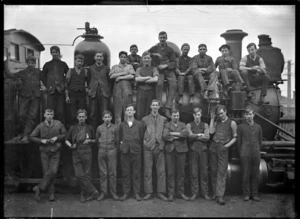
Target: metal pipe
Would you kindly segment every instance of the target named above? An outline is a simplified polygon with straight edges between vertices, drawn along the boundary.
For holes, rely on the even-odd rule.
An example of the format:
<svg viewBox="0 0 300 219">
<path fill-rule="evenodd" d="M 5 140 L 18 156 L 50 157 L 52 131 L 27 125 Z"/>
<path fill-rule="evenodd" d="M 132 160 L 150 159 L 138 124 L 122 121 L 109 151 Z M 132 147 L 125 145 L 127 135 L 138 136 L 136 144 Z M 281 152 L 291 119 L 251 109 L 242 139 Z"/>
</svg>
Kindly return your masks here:
<svg viewBox="0 0 300 219">
<path fill-rule="evenodd" d="M 293 141 L 262 141 L 262 146 L 282 146 L 282 147 L 286 146 L 288 147 L 295 146 L 295 142 Z"/>
<path fill-rule="evenodd" d="M 256 115 L 267 122 L 279 129 L 281 131 L 293 138 L 295 138 L 295 136 L 289 132 L 285 130 L 271 121 L 267 119 L 258 113 L 256 111 L 255 115 Z"/>
</svg>

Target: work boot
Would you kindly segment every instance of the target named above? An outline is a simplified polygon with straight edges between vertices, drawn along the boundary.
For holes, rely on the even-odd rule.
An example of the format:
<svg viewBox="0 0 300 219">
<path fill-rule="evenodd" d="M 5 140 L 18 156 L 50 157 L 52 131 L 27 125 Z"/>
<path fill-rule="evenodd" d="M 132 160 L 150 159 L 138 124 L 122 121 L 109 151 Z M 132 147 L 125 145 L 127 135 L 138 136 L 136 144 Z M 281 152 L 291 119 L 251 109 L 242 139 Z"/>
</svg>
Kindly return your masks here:
<svg viewBox="0 0 300 219">
<path fill-rule="evenodd" d="M 118 201 L 120 200 L 120 197 L 115 194 L 112 194 L 112 196 L 113 200 Z"/>
<path fill-rule="evenodd" d="M 88 196 L 86 200 L 89 201 L 96 199 L 99 197 L 99 193 L 96 189 L 90 196 Z"/>
<path fill-rule="evenodd" d="M 173 199 L 173 195 L 169 195 L 168 197 L 168 201 L 173 202 L 174 198 Z"/>
<path fill-rule="evenodd" d="M 260 98 L 258 102 L 259 105 L 264 104 L 269 104 L 269 101 L 265 101 L 264 96 L 260 96 Z"/>
<path fill-rule="evenodd" d="M 252 200 L 258 202 L 261 200 L 256 196 L 252 196 Z"/>
<path fill-rule="evenodd" d="M 48 200 L 51 201 L 49 202 L 55 201 L 55 197 L 54 193 L 51 193 Z"/>
<path fill-rule="evenodd" d="M 179 196 L 186 201 L 189 201 L 191 199 L 183 194 Z"/>
<path fill-rule="evenodd" d="M 80 197 L 80 202 L 82 203 L 86 202 L 86 199 L 82 193 Z"/>
<path fill-rule="evenodd" d="M 96 199 L 99 201 L 103 200 L 105 196 L 103 192 L 101 192 L 100 196 Z"/>
<path fill-rule="evenodd" d="M 225 205 L 225 202 L 222 197 L 217 197 L 217 203 L 221 205 Z"/>
<path fill-rule="evenodd" d="M 147 195 L 143 197 L 143 200 L 149 200 L 151 198 L 152 194 L 150 192 L 149 194 L 145 194 Z"/>
<path fill-rule="evenodd" d="M 162 193 L 158 193 L 158 197 L 163 200 L 166 201 L 168 200 L 167 197 L 165 197 Z"/>
<path fill-rule="evenodd" d="M 123 201 L 127 199 L 128 198 L 128 194 L 125 194 L 119 198 L 121 199 L 119 200 Z"/>
<path fill-rule="evenodd" d="M 141 201 L 142 199 L 139 194 L 135 194 L 135 198 L 137 201 Z"/>
<path fill-rule="evenodd" d="M 244 201 L 249 201 L 249 196 L 244 196 Z"/>
<path fill-rule="evenodd" d="M 183 96 L 180 96 L 180 100 L 179 98 L 178 104 L 183 104 Z"/>
<path fill-rule="evenodd" d="M 194 95 L 191 95 L 190 98 L 190 104 L 193 104 L 194 102 Z"/>
<path fill-rule="evenodd" d="M 40 199 L 40 189 L 38 185 L 37 185 L 35 186 L 34 186 L 33 190 L 35 193 L 35 198 L 38 202 Z"/>
<path fill-rule="evenodd" d="M 197 195 L 195 194 L 193 194 L 190 198 L 191 201 L 194 201 L 196 199 Z"/>
<path fill-rule="evenodd" d="M 204 195 L 204 199 L 208 201 L 212 199 L 207 195 Z"/>
</svg>

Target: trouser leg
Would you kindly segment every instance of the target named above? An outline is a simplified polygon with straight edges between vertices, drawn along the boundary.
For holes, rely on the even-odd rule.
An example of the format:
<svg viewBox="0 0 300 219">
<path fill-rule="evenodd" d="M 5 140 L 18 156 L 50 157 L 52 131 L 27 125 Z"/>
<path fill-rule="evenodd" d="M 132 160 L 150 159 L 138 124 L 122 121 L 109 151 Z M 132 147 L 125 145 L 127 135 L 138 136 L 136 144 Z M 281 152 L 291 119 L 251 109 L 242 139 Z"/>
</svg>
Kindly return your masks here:
<svg viewBox="0 0 300 219">
<path fill-rule="evenodd" d="M 70 102 L 70 106 L 71 120 L 72 124 L 75 124 L 77 121 L 76 113 L 77 111 L 77 101 L 78 97 L 77 96 L 77 92 L 70 91 L 69 94 Z"/>
<path fill-rule="evenodd" d="M 171 152 L 167 152 L 166 155 L 166 159 L 167 177 L 167 185 L 168 195 L 174 195 L 175 189 L 175 155 L 175 149 Z"/>
<path fill-rule="evenodd" d="M 249 156 L 242 156 L 240 157 L 241 162 L 242 172 L 242 187 L 243 195 L 245 196 L 249 196 L 250 194 L 250 184 L 251 162 L 251 157 Z"/>
<path fill-rule="evenodd" d="M 243 70 L 239 73 L 242 73 L 240 75 L 248 89 L 250 88 L 249 76 L 248 75 L 249 71 L 247 70 Z"/>
<path fill-rule="evenodd" d="M 215 71 L 209 74 L 209 84 L 208 82 L 207 90 L 214 91 L 216 86 L 216 83 L 218 79 L 220 73 L 217 71 Z"/>
<path fill-rule="evenodd" d="M 156 99 L 160 101 L 161 102 L 162 102 L 162 98 L 163 86 L 165 77 L 165 73 L 163 73 L 159 72 L 158 83 L 156 85 Z"/>
<path fill-rule="evenodd" d="M 217 157 L 218 155 L 218 162 L 217 167 L 218 165 L 217 173 L 217 177 L 216 192 L 216 196 L 223 197 L 225 192 L 226 186 L 226 180 L 228 164 L 228 148 L 227 148 L 222 144 L 218 144 Z"/>
<path fill-rule="evenodd" d="M 152 177 L 153 159 L 154 158 L 152 152 L 152 151 L 144 149 L 144 190 L 146 194 L 149 194 L 153 192 Z"/>
<path fill-rule="evenodd" d="M 138 194 L 140 193 L 141 181 L 141 153 L 135 154 L 130 153 L 132 169 L 133 186 L 133 190 L 134 194 Z"/>
<path fill-rule="evenodd" d="M 200 183 L 201 189 L 203 193 L 203 195 L 208 195 L 208 161 L 207 150 L 202 150 L 204 151 L 199 151 L 199 163 L 200 179 Z"/>
<path fill-rule="evenodd" d="M 165 162 L 165 156 L 164 151 L 160 150 L 157 146 L 153 151 L 154 155 L 156 167 L 157 179 L 157 192 L 160 193 L 166 193 L 166 179 Z"/>
<path fill-rule="evenodd" d="M 40 103 L 40 99 L 39 97 L 35 97 L 31 99 L 29 107 L 27 114 L 28 115 L 27 118 L 26 125 L 25 123 L 24 135 L 29 136 L 34 128 L 39 111 Z"/>
<path fill-rule="evenodd" d="M 233 77 L 235 82 L 239 82 L 239 83 L 243 84 L 244 82 L 240 75 L 239 71 L 235 69 L 233 69 L 231 73 L 232 77 Z"/>
<path fill-rule="evenodd" d="M 192 75 L 188 75 L 187 77 L 188 81 L 188 87 L 189 95 L 194 95 L 195 92 L 194 91 L 195 88 L 194 79 Z"/>
<path fill-rule="evenodd" d="M 168 82 L 168 90 L 166 103 L 165 107 L 171 109 L 173 105 L 173 103 L 176 93 L 177 89 L 177 85 L 176 78 L 174 71 L 171 71 L 167 73 L 166 78 Z"/>
<path fill-rule="evenodd" d="M 113 99 L 114 103 L 114 109 L 115 123 L 116 125 L 120 125 L 121 124 L 122 114 L 122 109 L 123 111 L 122 104 L 122 99 L 121 92 L 122 92 L 120 88 L 119 88 L 117 84 L 115 84 Z"/>
<path fill-rule="evenodd" d="M 19 107 L 18 111 L 19 109 L 18 115 L 21 127 L 21 132 L 25 134 L 25 129 L 28 118 L 28 112 L 30 104 L 30 98 L 24 97 L 21 96 L 19 100 Z"/>
<path fill-rule="evenodd" d="M 77 110 L 80 109 L 86 109 L 86 96 L 85 92 L 78 92 L 78 105 Z"/>
<path fill-rule="evenodd" d="M 201 72 L 197 72 L 197 70 L 194 75 L 194 76 L 200 87 L 202 93 L 204 93 L 204 92 L 206 89 L 206 84 L 204 80 L 203 76 Z"/>
<path fill-rule="evenodd" d="M 259 180 L 260 170 L 259 172 L 260 160 L 260 155 L 258 154 L 252 157 L 251 174 L 251 192 L 253 196 L 256 196 L 258 194 Z"/>
<path fill-rule="evenodd" d="M 180 76 L 182 75 L 178 76 L 178 93 L 181 97 L 183 95 L 184 91 L 184 86 L 185 76 Z"/>
<path fill-rule="evenodd" d="M 185 169 L 185 159 L 186 155 L 185 153 L 181 153 L 177 152 L 176 155 L 176 168 L 177 188 L 177 194 L 179 195 L 183 195 L 184 193 L 184 187 Z"/>
<path fill-rule="evenodd" d="M 211 177 L 212 195 L 215 196 L 216 194 L 216 190 L 217 178 L 218 160 L 218 158 L 216 148 L 216 144 L 215 142 L 211 142 L 209 149 L 209 159 L 210 173 Z"/>
<path fill-rule="evenodd" d="M 117 164 L 117 154 L 116 150 L 111 150 L 109 151 L 108 152 L 108 168 L 109 182 L 109 186 L 110 194 L 113 195 L 117 193 L 116 185 L 117 183 L 117 174 L 116 170 Z"/>
<path fill-rule="evenodd" d="M 270 78 L 269 75 L 265 74 L 267 75 L 263 75 L 261 76 L 262 78 L 262 82 L 261 95 L 259 96 L 265 96 L 267 95 L 267 91 Z"/>
<path fill-rule="evenodd" d="M 98 154 L 98 164 L 100 176 L 100 184 L 101 192 L 103 192 L 106 196 L 107 192 L 107 185 L 108 181 L 107 178 L 108 173 L 107 160 L 107 154 L 105 152 L 101 152 L 99 149 Z"/>
<path fill-rule="evenodd" d="M 54 173 L 51 178 L 49 187 L 48 188 L 49 194 L 54 194 L 55 192 L 55 181 L 56 173 L 57 173 L 60 162 L 60 152 L 58 152 L 52 153 L 51 151 L 51 156 L 49 164 L 49 168 L 52 173 Z"/>
<path fill-rule="evenodd" d="M 89 98 L 89 102 L 90 114 L 89 118 L 90 122 L 90 126 L 91 124 L 96 131 L 96 127 L 97 128 L 99 124 L 97 118 L 98 111 L 97 102 L 97 96 L 93 98 Z"/>
<path fill-rule="evenodd" d="M 224 87 L 227 87 L 228 83 L 229 85 L 228 73 L 226 69 L 221 69 L 220 72 L 222 80 Z"/>
<path fill-rule="evenodd" d="M 141 120 L 145 115 L 145 110 L 147 106 L 147 101 L 146 96 L 147 92 L 145 90 L 138 88 L 136 98 L 137 98 L 136 105 L 136 116 L 137 120 Z"/>
<path fill-rule="evenodd" d="M 193 195 L 198 195 L 199 193 L 198 173 L 198 155 L 196 151 L 190 151 L 189 154 L 189 161 L 190 173 L 191 187 L 191 191 Z"/>
<path fill-rule="evenodd" d="M 122 151 L 120 155 L 122 174 L 122 179 L 123 193 L 125 194 L 129 194 L 131 185 L 131 179 L 130 174 L 131 170 L 130 165 L 130 152 L 126 153 L 122 153 Z"/>
<path fill-rule="evenodd" d="M 54 115 L 56 115 L 56 118 L 64 124 L 65 122 L 64 110 L 65 102 L 65 96 L 66 95 L 62 94 L 56 92 L 57 94 L 55 95 L 56 101 L 56 107 L 53 109 L 55 110 Z"/>
</svg>

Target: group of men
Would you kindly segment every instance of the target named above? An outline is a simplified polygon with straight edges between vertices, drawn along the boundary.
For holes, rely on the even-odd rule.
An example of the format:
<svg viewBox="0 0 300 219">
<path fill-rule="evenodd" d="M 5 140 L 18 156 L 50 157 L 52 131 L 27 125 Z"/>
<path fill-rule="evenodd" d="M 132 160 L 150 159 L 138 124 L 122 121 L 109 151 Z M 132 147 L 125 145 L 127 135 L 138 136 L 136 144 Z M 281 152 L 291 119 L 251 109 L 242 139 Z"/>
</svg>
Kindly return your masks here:
<svg viewBox="0 0 300 219">
<path fill-rule="evenodd" d="M 54 183 L 60 160 L 60 151 L 63 143 L 72 150 L 72 156 L 74 171 L 80 185 L 80 201 L 84 202 L 96 199 L 100 201 L 107 197 L 109 193 L 114 200 L 125 200 L 129 197 L 132 186 L 135 199 L 139 201 L 151 199 L 153 193 L 153 169 L 156 169 L 156 184 L 157 197 L 165 201 L 173 201 L 175 196 L 187 200 L 194 200 L 201 194 L 207 200 L 215 199 L 221 205 L 225 204 L 223 197 L 225 192 L 228 161 L 228 149 L 238 140 L 238 151 L 240 155 L 243 173 L 242 185 L 245 202 L 251 198 L 255 201 L 259 201 L 258 194 L 260 154 L 260 148 L 262 140 L 262 131 L 260 126 L 253 121 L 254 113 L 252 106 L 245 107 L 245 121 L 238 126 L 234 121 L 228 118 L 225 106 L 219 105 L 216 110 L 211 112 L 211 120 L 209 125 L 201 120 L 202 112 L 201 108 L 194 108 L 194 122 L 186 124 L 179 121 L 180 113 L 178 109 L 171 109 L 171 121 L 168 122 L 167 118 L 159 114 L 160 101 L 153 99 L 150 106 L 151 112 L 140 120 L 135 119 L 135 108 L 131 103 L 125 107 L 126 120 L 119 125 L 112 124 L 112 112 L 105 110 L 102 118 L 104 122 L 95 129 L 86 123 L 87 117 L 87 111 L 81 108 L 77 112 L 77 124 L 70 127 L 68 132 L 60 121 L 53 119 L 54 113 L 52 109 L 47 108 L 44 113 L 45 121 L 39 124 L 30 135 L 30 140 L 39 144 L 43 173 L 43 177 L 40 183 L 33 188 L 36 200 L 40 200 L 40 193 L 48 189 L 50 202 L 55 200 L 55 188 Z M 92 154 L 93 145 L 98 146 L 98 163 L 100 178 L 100 193 L 93 184 L 91 176 Z M 189 170 L 192 196 L 188 197 L 184 192 L 186 154 L 189 153 Z M 122 186 L 123 196 L 117 196 L 117 165 L 121 166 Z M 142 199 L 141 182 L 142 172 L 144 179 L 144 191 L 145 195 Z M 208 169 L 210 169 L 211 185 L 211 194 L 209 194 L 209 174 Z M 120 153 L 120 164 L 117 163 L 117 153 Z M 142 162 L 145 170 L 142 171 Z"/>
<path fill-rule="evenodd" d="M 45 64 L 42 71 L 35 69 L 35 57 L 27 57 L 28 68 L 13 75 L 6 72 L 7 76 L 21 79 L 20 102 L 19 113 L 21 120 L 23 134 L 19 136 L 24 143 L 29 140 L 40 143 L 40 147 L 44 176 L 40 184 L 34 187 L 37 200 L 41 191 L 51 186 L 49 200 L 54 200 L 54 179 L 60 157 L 59 153 L 63 140 L 72 150 L 74 169 L 81 186 L 81 202 L 95 198 L 102 200 L 107 194 L 107 177 L 109 177 L 111 195 L 115 200 L 127 198 L 130 190 L 132 176 L 135 198 L 140 201 L 141 153 L 144 152 L 144 176 L 146 199 L 152 198 L 152 166 L 156 164 L 158 197 L 164 200 L 173 201 L 176 186 L 178 195 L 185 200 L 195 199 L 199 193 L 198 182 L 198 172 L 201 176 L 201 186 L 205 199 L 209 200 L 207 178 L 207 142 L 210 134 L 214 134 L 212 142 L 209 147 L 212 182 L 213 198 L 217 197 L 218 203 L 224 204 L 223 196 L 225 191 L 226 173 L 228 161 L 228 148 L 235 143 L 237 135 L 236 123 L 228 119 L 224 106 L 217 110 L 222 122 L 215 123 L 213 113 L 210 125 L 201 122 L 201 109 L 196 108 L 194 113 L 195 121 L 187 126 L 179 121 L 179 111 L 173 108 L 173 102 L 178 88 L 181 104 L 186 76 L 189 86 L 190 102 L 194 101 L 195 84 L 199 86 L 201 94 L 206 97 L 208 92 L 213 90 L 220 74 L 227 92 L 230 88 L 228 78 L 233 78 L 237 83 L 246 84 L 245 89 L 249 92 L 250 87 L 248 74 L 255 75 L 263 78 L 265 87 L 262 89 L 260 102 L 263 103 L 268 82 L 268 78 L 262 58 L 256 55 L 256 45 L 252 43 L 247 46 L 249 54 L 240 61 L 241 76 L 238 70 L 234 58 L 229 55 L 230 48 L 227 44 L 220 47 L 223 56 L 218 57 L 215 64 L 210 56 L 206 55 L 207 47 L 204 43 L 199 45 L 199 54 L 192 58 L 188 56 L 190 46 L 186 43 L 181 46 L 182 54 L 177 60 L 174 50 L 167 45 L 167 32 L 159 32 L 159 43 L 143 53 L 141 57 L 137 55 L 138 49 L 136 45 L 130 46 L 131 56 L 124 51 L 119 52 L 120 63 L 110 68 L 103 63 L 104 58 L 103 53 L 97 51 L 94 57 L 96 63 L 87 69 L 83 67 L 85 58 L 82 54 L 75 55 L 75 67 L 71 69 L 61 59 L 59 47 L 53 46 L 49 49 L 53 59 Z M 91 162 L 91 146 L 94 142 L 99 146 L 98 157 L 101 182 L 101 193 L 92 185 L 90 176 Z M 190 156 L 192 197 L 187 197 L 184 193 L 184 171 L 185 155 L 189 150 Z M 119 198 L 116 193 L 116 152 L 120 150 L 124 194 Z M 33 129 L 36 124 L 42 85 L 44 85 L 47 95 L 47 105 L 44 115 L 46 120 Z M 169 83 L 165 108 L 167 117 L 172 118 L 170 122 L 158 113 L 162 98 L 164 79 Z M 64 102 L 70 104 L 73 125 L 66 134 L 64 111 Z M 132 102 L 132 80 L 137 83 L 136 112 Z M 109 99 L 113 95 L 115 124 L 111 123 L 112 113 L 108 111 Z M 261 140 L 253 140 L 260 132 L 256 127 L 249 145 L 259 145 Z M 86 93 L 89 97 L 89 116 L 85 106 Z M 253 167 L 250 163 L 255 161 L 250 159 L 242 162 L 244 166 Z M 254 185 L 253 199 L 258 200 Z M 244 132 L 253 132 L 252 127 L 249 131 L 246 126 Z M 204 79 L 208 77 L 209 81 L 207 86 Z M 246 135 L 241 141 L 250 136 Z M 89 118 L 89 125 L 85 122 Z M 219 66 L 220 73 L 216 71 Z"/>
</svg>

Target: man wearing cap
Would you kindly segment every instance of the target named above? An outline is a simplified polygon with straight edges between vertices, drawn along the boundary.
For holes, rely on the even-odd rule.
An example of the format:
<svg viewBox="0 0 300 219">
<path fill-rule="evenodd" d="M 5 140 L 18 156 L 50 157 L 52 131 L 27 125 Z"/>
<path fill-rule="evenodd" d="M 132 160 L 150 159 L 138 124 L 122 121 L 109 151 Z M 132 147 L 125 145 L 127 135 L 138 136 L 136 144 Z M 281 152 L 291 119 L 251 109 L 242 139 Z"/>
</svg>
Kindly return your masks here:
<svg viewBox="0 0 300 219">
<path fill-rule="evenodd" d="M 77 120 L 76 117 L 76 111 L 79 109 L 84 109 L 86 108 L 85 99 L 86 95 L 87 79 L 88 81 L 87 74 L 87 70 L 83 68 L 84 58 L 83 54 L 79 54 L 75 56 L 75 68 L 69 69 L 67 73 L 65 82 L 66 82 L 65 88 L 66 102 L 66 103 L 70 104 L 71 117 L 71 121 L 75 124 Z"/>
<path fill-rule="evenodd" d="M 256 54 L 257 48 L 255 43 L 251 43 L 247 45 L 247 49 L 249 54 L 243 57 L 240 62 L 240 67 L 241 75 L 247 87 L 248 98 L 249 97 L 251 97 L 250 92 L 250 86 L 249 77 L 251 77 L 257 81 L 261 81 L 261 91 L 260 98 L 258 102 L 258 104 L 269 104 L 269 102 L 264 99 L 267 94 L 268 85 L 270 78 L 266 71 L 266 67 L 264 61 L 261 57 Z"/>
<path fill-rule="evenodd" d="M 141 56 L 137 54 L 138 50 L 138 49 L 137 45 L 134 44 L 130 46 L 130 53 L 132 54 L 128 55 L 127 60 L 128 58 L 128 64 L 132 65 L 135 71 L 137 70 L 137 68 L 142 66 L 143 65 L 142 61 L 142 57 Z"/>
<path fill-rule="evenodd" d="M 247 106 L 245 110 L 244 115 L 245 119 L 242 124 L 239 125 L 237 130 L 238 138 L 238 142 L 237 146 L 240 157 L 242 169 L 243 176 L 242 181 L 242 188 L 244 197 L 244 201 L 249 201 L 250 197 L 255 201 L 261 201 L 258 197 L 258 193 L 259 177 L 260 173 L 259 169 L 260 163 L 260 149 L 262 142 L 262 130 L 260 125 L 254 122 L 254 116 L 255 114 L 253 109 L 251 106 Z"/>
<path fill-rule="evenodd" d="M 57 119 L 64 123 L 65 122 L 64 111 L 65 96 L 64 92 L 65 88 L 65 76 L 69 69 L 66 63 L 60 60 L 61 59 L 60 48 L 57 46 L 53 46 L 49 49 L 53 59 L 50 61 L 45 63 L 42 70 L 41 79 L 43 83 L 47 89 L 47 107 L 53 109 L 55 113 Z"/>
<path fill-rule="evenodd" d="M 19 92 L 19 117 L 22 130 L 22 134 L 15 139 L 21 139 L 22 142 L 28 142 L 28 137 L 36 124 L 39 111 L 40 104 L 40 100 L 41 92 L 40 93 L 41 86 L 40 82 L 41 78 L 40 77 L 41 71 L 35 68 L 36 60 L 33 56 L 27 56 L 26 61 L 28 67 L 25 69 L 13 74 L 7 71 L 4 71 L 7 77 L 17 80 L 17 79 L 21 82 L 21 86 Z"/>
<path fill-rule="evenodd" d="M 166 117 L 170 118 L 170 112 L 172 108 L 174 99 L 176 94 L 177 86 L 175 71 L 176 65 L 176 57 L 175 53 L 173 49 L 167 45 L 167 34 L 165 31 L 161 31 L 158 37 L 160 43 L 152 47 L 148 50 L 151 54 L 152 57 L 158 57 L 160 61 L 156 63 L 155 58 L 153 64 L 159 71 L 159 75 L 158 82 L 156 88 L 156 98 L 162 103 L 162 96 L 165 77 L 168 83 L 168 89 L 166 102 L 165 107 L 166 111 L 165 112 Z"/>
<path fill-rule="evenodd" d="M 109 77 L 110 68 L 103 63 L 104 57 L 102 52 L 96 52 L 94 57 L 95 61 L 94 65 L 90 66 L 88 73 L 88 93 L 90 105 L 90 124 L 96 129 L 100 125 L 102 117 L 103 117 L 102 113 L 106 110 L 108 110 L 109 103 L 109 99 L 111 95 L 111 85 Z"/>
<path fill-rule="evenodd" d="M 225 95 L 228 96 L 228 92 L 230 91 L 231 87 L 229 87 L 229 80 L 227 79 L 234 79 L 235 82 L 243 84 L 244 82 L 240 75 L 238 71 L 238 67 L 234 57 L 230 56 L 230 46 L 225 44 L 219 48 L 219 50 L 222 54 L 222 56 L 221 56 L 216 59 L 215 66 L 216 68 L 219 67 L 219 71 L 221 75 L 222 80 L 225 90 Z"/>
<path fill-rule="evenodd" d="M 190 175 L 192 195 L 191 200 L 194 200 L 199 194 L 199 182 L 198 178 L 200 178 L 200 185 L 201 191 L 203 195 L 206 200 L 210 200 L 210 197 L 208 195 L 208 163 L 207 146 L 207 142 L 210 137 L 209 132 L 209 128 L 208 124 L 201 121 L 202 109 L 198 108 L 195 108 L 193 113 L 194 121 L 187 124 L 187 128 L 189 132 L 189 139 L 190 145 L 189 157 Z"/>
<path fill-rule="evenodd" d="M 197 84 L 200 86 L 201 92 L 201 94 L 206 100 L 208 95 L 208 91 L 214 91 L 219 76 L 219 72 L 216 71 L 214 63 L 211 57 L 207 55 L 206 54 L 207 50 L 207 46 L 205 44 L 201 44 L 198 46 L 198 50 L 199 54 L 193 57 L 192 64 L 192 72 Z M 204 78 L 209 78 L 209 82 L 207 87 L 205 82 Z"/>
</svg>

